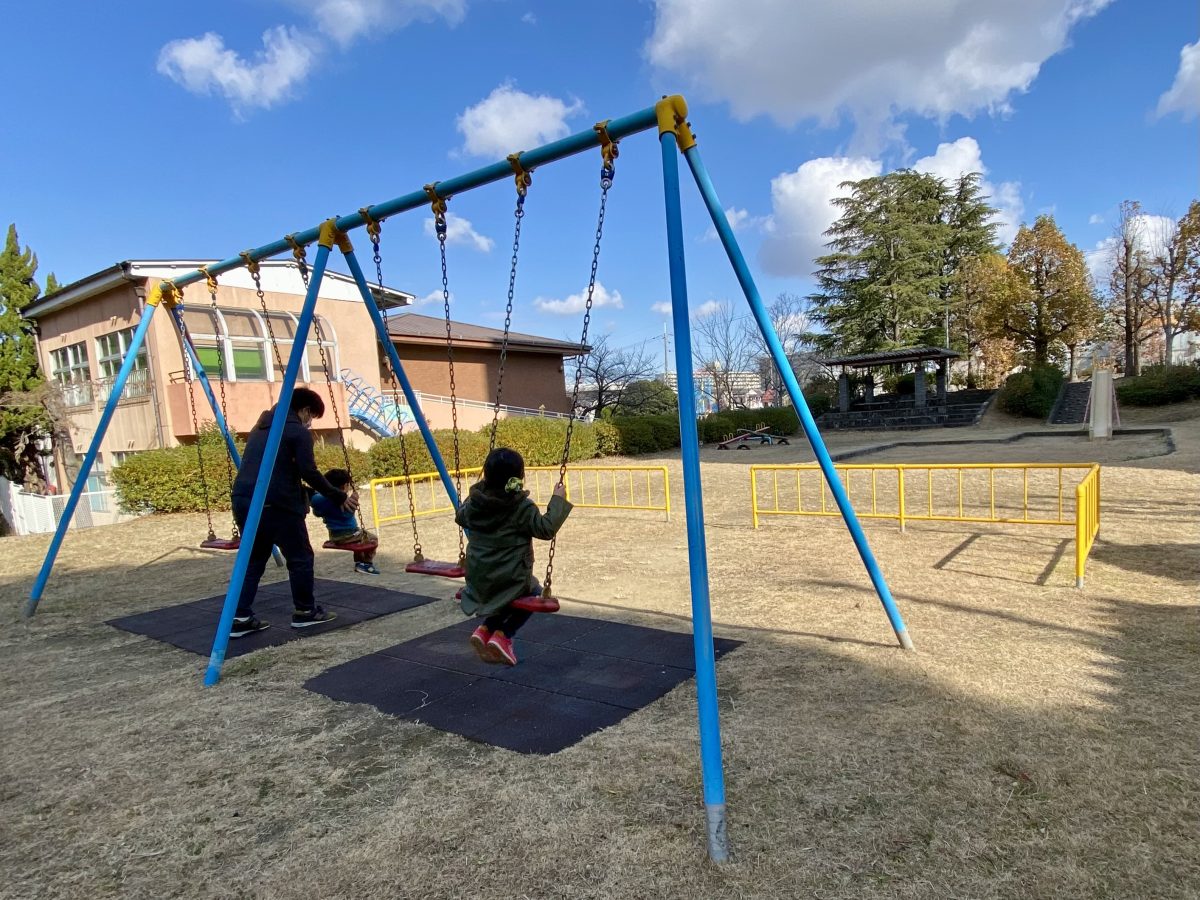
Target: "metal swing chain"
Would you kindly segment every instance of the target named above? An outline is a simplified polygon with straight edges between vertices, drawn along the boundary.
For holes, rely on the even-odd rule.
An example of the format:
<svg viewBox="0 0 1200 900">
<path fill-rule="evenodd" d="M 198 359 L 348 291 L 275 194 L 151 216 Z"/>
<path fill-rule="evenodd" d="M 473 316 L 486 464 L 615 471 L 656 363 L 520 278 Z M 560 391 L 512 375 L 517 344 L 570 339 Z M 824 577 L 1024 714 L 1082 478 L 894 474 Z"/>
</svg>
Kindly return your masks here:
<svg viewBox="0 0 1200 900">
<path fill-rule="evenodd" d="M 425 185 L 425 190 L 431 201 L 431 205 L 435 218 L 435 231 L 439 245 L 448 365 L 451 406 L 454 470 L 456 490 L 461 500 L 462 488 L 461 460 L 456 399 L 456 386 L 450 306 L 446 245 L 448 228 L 446 214 L 446 198 L 441 198 L 436 194 L 436 184 Z M 458 533 L 459 547 L 459 566 L 464 565 L 466 557 L 464 532 L 460 526 Z"/>
<path fill-rule="evenodd" d="M 216 536 L 211 511 L 211 499 L 205 470 L 194 390 L 196 372 L 186 348 L 189 341 L 186 325 L 183 320 L 182 310 L 172 310 L 172 316 L 175 320 L 184 346 L 184 360 L 186 367 L 189 406 L 193 431 L 196 436 L 195 443 L 199 477 L 203 498 L 208 529 L 207 541 L 216 541 Z M 177 299 L 181 299 L 183 293 L 172 284 L 172 288 Z"/>
<path fill-rule="evenodd" d="M 387 362 L 387 370 L 393 403 L 397 407 L 396 418 L 397 437 L 400 446 L 402 469 L 404 474 L 413 538 L 414 557 L 412 562 L 419 563 L 424 561 L 423 550 L 419 537 L 410 465 L 397 402 L 399 388 L 395 371 L 385 347 L 385 358 Z M 381 242 L 381 223 L 373 219 L 369 213 L 369 207 L 365 207 L 360 210 L 366 224 L 366 228 L 373 246 L 373 260 L 376 268 L 378 287 L 381 298 L 384 288 L 382 269 Z"/>
<path fill-rule="evenodd" d="M 519 161 L 520 153 L 514 153 L 507 158 L 514 170 L 517 196 L 514 212 L 514 233 L 504 326 L 497 377 L 497 382 L 493 416 L 489 436 L 489 452 L 495 449 L 505 370 L 508 352 L 517 270 L 522 219 L 524 215 L 524 205 L 532 178 L 530 172 L 524 170 Z"/>
<path fill-rule="evenodd" d="M 617 144 L 607 138 L 603 123 L 595 127 L 601 134 L 604 163 L 601 172 L 601 197 L 594 243 L 580 344 L 581 348 L 586 345 L 589 329 L 606 211 L 607 197 L 615 176 L 615 159 L 618 155 Z M 577 366 L 574 380 L 566 434 L 559 470 L 559 482 L 564 484 L 569 460 L 570 449 L 582 376 L 582 366 Z M 557 534 L 550 540 L 543 596 L 552 597 L 552 583 Z"/>
<path fill-rule="evenodd" d="M 281 374 L 286 370 L 282 361 L 265 299 L 265 295 L 261 283 L 259 263 L 252 258 L 251 251 L 244 251 L 239 255 L 245 260 L 247 268 L 254 282 L 257 296 L 262 312 L 276 364 Z"/>
<path fill-rule="evenodd" d="M 218 359 L 218 383 L 220 395 L 220 406 L 221 414 L 228 430 L 227 396 L 226 398 L 224 341 L 218 334 L 216 344 Z M 218 286 L 215 276 L 208 272 L 207 267 L 202 266 L 198 269 L 205 277 L 210 300 L 214 331 L 216 331 L 219 311 L 217 301 Z M 231 492 L 235 476 L 232 455 L 227 450 L 225 457 L 227 477 Z M 234 541 L 240 539 L 240 531 L 231 507 L 232 530 L 230 535 Z"/>
<path fill-rule="evenodd" d="M 314 311 L 313 320 L 313 327 L 319 355 L 324 373 L 332 411 L 347 472 L 352 473 L 351 464 L 344 436 L 332 380 L 330 366 L 324 343 L 324 336 L 320 318 Z M 305 247 L 297 242 L 294 236 L 290 234 L 285 237 L 292 249 L 302 281 L 307 292 L 309 288 L 309 268 L 307 263 Z"/>
</svg>

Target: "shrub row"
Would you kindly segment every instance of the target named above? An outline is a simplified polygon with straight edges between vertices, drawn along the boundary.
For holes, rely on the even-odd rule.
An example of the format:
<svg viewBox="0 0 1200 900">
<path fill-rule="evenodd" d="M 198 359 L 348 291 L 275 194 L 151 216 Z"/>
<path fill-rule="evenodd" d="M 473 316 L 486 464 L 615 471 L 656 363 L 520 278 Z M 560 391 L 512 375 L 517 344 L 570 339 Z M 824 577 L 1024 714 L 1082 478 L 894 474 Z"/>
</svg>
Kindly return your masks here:
<svg viewBox="0 0 1200 900">
<path fill-rule="evenodd" d="M 179 512 L 204 510 L 204 497 L 195 446 L 190 445 L 136 454 L 111 472 L 123 508 L 135 512 Z M 677 415 L 664 414 L 622 417 L 573 423 L 570 462 L 617 455 L 631 456 L 666 451 L 681 446 Z M 374 477 L 392 477 L 404 474 L 402 447 L 407 452 L 409 473 L 433 472 L 434 464 L 420 434 L 415 432 L 378 441 L 366 452 L 349 448 L 351 471 L 359 485 Z M 515 448 L 530 466 L 555 466 L 560 462 L 568 424 L 561 419 L 513 418 L 498 422 L 497 445 Z M 767 423 L 775 433 L 792 434 L 799 428 L 796 414 L 790 409 L 733 410 L 698 421 L 702 441 L 718 441 L 742 427 L 755 428 Z M 225 445 L 214 426 L 200 435 L 210 508 L 229 509 L 231 485 L 227 474 Z M 458 432 L 459 463 L 464 469 L 482 466 L 490 442 L 487 427 L 475 432 Z M 320 470 L 346 467 L 341 445 L 318 442 L 314 450 Z M 454 433 L 448 429 L 433 431 L 435 442 L 447 465 L 454 465 Z"/>
<path fill-rule="evenodd" d="M 1155 406 L 1187 401 L 1200 398 L 1200 366 L 1194 365 L 1154 366 L 1147 367 L 1140 376 L 1121 379 L 1117 384 L 1118 402 L 1135 406 Z"/>
<path fill-rule="evenodd" d="M 997 397 L 997 402 L 1002 410 L 1014 415 L 1044 419 L 1049 415 L 1057 398 L 1064 379 L 1064 373 L 1056 367 L 1048 365 L 1040 365 L 1009 376 Z"/>
</svg>

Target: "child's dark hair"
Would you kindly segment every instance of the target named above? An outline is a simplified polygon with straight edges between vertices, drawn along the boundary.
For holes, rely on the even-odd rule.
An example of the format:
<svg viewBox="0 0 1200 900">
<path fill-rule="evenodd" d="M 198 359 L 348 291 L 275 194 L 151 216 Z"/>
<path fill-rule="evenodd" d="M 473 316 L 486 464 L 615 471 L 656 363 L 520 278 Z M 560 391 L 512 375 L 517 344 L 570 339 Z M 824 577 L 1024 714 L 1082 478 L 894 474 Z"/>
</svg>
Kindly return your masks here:
<svg viewBox="0 0 1200 900">
<path fill-rule="evenodd" d="M 522 456 L 515 450 L 508 448 L 496 448 L 490 452 L 484 462 L 483 469 L 484 483 L 486 488 L 493 493 L 503 495 L 511 478 L 524 479 L 525 471 L 525 465 Z"/>
<path fill-rule="evenodd" d="M 325 410 L 325 405 L 319 394 L 307 388 L 297 387 L 293 393 L 290 404 L 291 411 L 296 412 L 307 408 L 315 419 L 323 417 Z"/>
<path fill-rule="evenodd" d="M 330 484 L 339 489 L 352 483 L 352 478 L 351 473 L 344 469 L 335 468 L 327 471 L 324 477 Z"/>
</svg>

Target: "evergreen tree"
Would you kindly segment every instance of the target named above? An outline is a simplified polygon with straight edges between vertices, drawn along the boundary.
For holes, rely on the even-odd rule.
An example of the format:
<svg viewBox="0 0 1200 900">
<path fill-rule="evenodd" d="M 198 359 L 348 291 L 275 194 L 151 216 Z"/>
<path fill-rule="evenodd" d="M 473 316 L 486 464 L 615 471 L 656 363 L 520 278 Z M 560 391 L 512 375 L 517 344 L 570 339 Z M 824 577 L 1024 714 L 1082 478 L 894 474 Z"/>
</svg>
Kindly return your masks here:
<svg viewBox="0 0 1200 900">
<path fill-rule="evenodd" d="M 1033 228 L 1021 227 L 1008 252 L 1008 263 L 1016 279 L 1014 296 L 989 305 L 986 321 L 995 334 L 1013 339 L 1020 351 L 1034 364 L 1049 364 L 1053 353 L 1077 344 L 1091 335 L 1099 321 L 1099 308 L 1093 293 L 1082 252 L 1067 240 L 1051 216 L 1045 215 L 1037 217 Z"/>
<path fill-rule="evenodd" d="M 4 249 L 0 254 L 0 398 L 10 398 L 0 404 L 0 475 L 22 482 L 27 471 L 34 469 L 36 451 L 31 440 L 46 431 L 49 424 L 47 411 L 39 404 L 18 403 L 13 398 L 34 391 L 42 383 L 33 333 L 33 323 L 21 318 L 21 311 L 39 295 L 39 289 L 34 277 L 37 269 L 37 258 L 29 248 L 21 251 L 16 226 L 10 224 Z"/>
<path fill-rule="evenodd" d="M 944 343 L 955 275 L 967 259 L 995 250 L 994 209 L 985 202 L 977 172 L 965 175 L 950 184 L 932 175 L 902 170 L 842 186 L 850 190 L 850 195 L 834 201 L 843 210 L 838 221 L 828 230 L 830 252 L 817 260 L 820 291 L 812 296 L 814 318 L 827 332 L 817 340 L 824 351 L 865 352 L 922 343 Z"/>
</svg>

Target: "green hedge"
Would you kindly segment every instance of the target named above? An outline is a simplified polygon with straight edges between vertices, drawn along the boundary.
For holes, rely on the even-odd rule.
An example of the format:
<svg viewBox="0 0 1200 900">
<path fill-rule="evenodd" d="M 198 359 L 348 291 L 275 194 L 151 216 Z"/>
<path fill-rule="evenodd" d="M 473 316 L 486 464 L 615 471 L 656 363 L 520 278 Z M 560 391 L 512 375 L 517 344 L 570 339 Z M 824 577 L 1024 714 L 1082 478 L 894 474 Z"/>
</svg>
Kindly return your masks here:
<svg viewBox="0 0 1200 900">
<path fill-rule="evenodd" d="M 1002 410 L 1014 415 L 1044 419 L 1049 415 L 1057 398 L 1065 376 L 1056 366 L 1041 365 L 1010 375 L 998 394 L 997 401 Z"/>
<path fill-rule="evenodd" d="M 1136 406 L 1156 406 L 1187 401 L 1200 398 L 1200 365 L 1186 365 L 1164 366 L 1160 365 L 1147 367 L 1140 376 L 1121 379 L 1117 384 L 1117 396 L 1120 403 Z"/>
<path fill-rule="evenodd" d="M 128 512 L 196 512 L 206 509 L 195 444 L 138 453 L 128 458 L 110 473 L 121 507 Z M 204 480 L 207 484 L 210 509 L 229 510 L 231 486 L 225 440 L 215 424 L 202 429 L 199 440 L 204 462 Z M 333 468 L 345 468 L 345 456 L 340 445 L 320 442 L 314 446 L 314 455 L 319 469 L 323 472 Z M 366 452 L 347 447 L 352 473 L 359 485 L 370 479 L 370 462 Z M 239 439 L 236 443 L 241 454 L 244 442 Z"/>
</svg>

